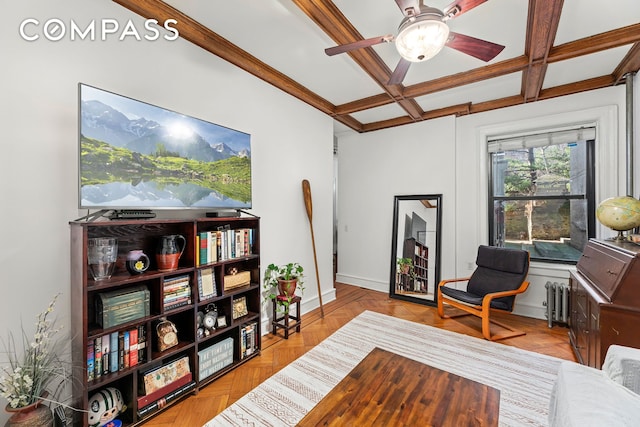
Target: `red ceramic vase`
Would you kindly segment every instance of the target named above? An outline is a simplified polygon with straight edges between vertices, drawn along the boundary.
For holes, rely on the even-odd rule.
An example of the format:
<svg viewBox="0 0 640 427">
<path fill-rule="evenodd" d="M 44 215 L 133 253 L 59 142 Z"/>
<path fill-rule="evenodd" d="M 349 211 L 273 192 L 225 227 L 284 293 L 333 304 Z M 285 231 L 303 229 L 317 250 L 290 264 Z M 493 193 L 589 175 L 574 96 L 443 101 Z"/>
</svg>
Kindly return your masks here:
<svg viewBox="0 0 640 427">
<path fill-rule="evenodd" d="M 293 297 L 295 293 L 297 287 L 297 283 L 298 279 L 292 279 L 286 280 L 282 279 L 278 279 L 278 287 L 280 295 L 291 297 Z"/>
<path fill-rule="evenodd" d="M 12 414 L 10 418 L 6 421 L 5 427 L 53 427 L 54 423 L 53 415 L 49 407 L 43 404 L 43 400 L 39 400 L 32 404 L 17 408 L 13 408 L 7 405 L 5 411 Z"/>
</svg>

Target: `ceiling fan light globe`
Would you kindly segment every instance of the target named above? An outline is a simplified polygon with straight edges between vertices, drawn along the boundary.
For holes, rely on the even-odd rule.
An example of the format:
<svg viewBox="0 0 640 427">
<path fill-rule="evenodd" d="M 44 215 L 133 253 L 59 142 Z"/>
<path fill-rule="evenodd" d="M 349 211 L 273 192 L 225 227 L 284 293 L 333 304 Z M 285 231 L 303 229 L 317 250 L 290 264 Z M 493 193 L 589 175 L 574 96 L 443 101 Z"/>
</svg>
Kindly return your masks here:
<svg viewBox="0 0 640 427">
<path fill-rule="evenodd" d="M 438 54 L 442 49 L 446 43 L 449 37 L 449 28 L 438 15 L 429 15 L 423 16 L 419 16 L 413 20 L 407 19 L 400 25 L 399 32 L 395 40 L 396 48 L 401 56 L 405 59 L 412 62 L 419 62 L 427 60 Z"/>
</svg>

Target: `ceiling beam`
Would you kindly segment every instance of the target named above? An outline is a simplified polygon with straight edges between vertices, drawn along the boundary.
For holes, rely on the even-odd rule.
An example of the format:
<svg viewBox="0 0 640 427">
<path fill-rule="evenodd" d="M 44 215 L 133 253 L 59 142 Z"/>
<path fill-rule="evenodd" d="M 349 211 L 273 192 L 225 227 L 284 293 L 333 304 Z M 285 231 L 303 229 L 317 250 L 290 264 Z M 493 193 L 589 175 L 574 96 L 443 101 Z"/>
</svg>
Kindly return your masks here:
<svg viewBox="0 0 640 427">
<path fill-rule="evenodd" d="M 362 40 L 363 37 L 331 0 L 292 0 L 310 19 L 334 41 L 339 45 Z M 419 120 L 423 112 L 418 103 L 411 99 L 405 99 L 402 94 L 402 85 L 387 85 L 392 73 L 390 69 L 373 48 L 367 47 L 346 52 L 383 90 L 389 96 L 388 103 L 397 102 L 409 115 L 414 120 Z"/>
<path fill-rule="evenodd" d="M 336 106 L 277 70 L 258 59 L 178 10 L 159 0 L 112 0 L 147 19 L 152 18 L 162 22 L 168 19 L 177 19 L 175 26 L 182 38 L 212 53 L 325 113 L 357 132 L 366 132 L 451 115 L 459 116 L 516 105 L 529 101 L 547 99 L 610 86 L 620 83 L 626 74 L 640 70 L 640 23 L 592 36 L 553 47 L 549 45 L 555 37 L 563 0 L 530 0 L 525 55 L 475 69 L 406 87 L 399 85 L 386 85 L 392 71 L 372 48 L 359 49 L 348 53 L 381 87 L 384 93 Z M 509 74 L 523 71 L 522 94 L 475 104 L 466 103 L 424 112 L 414 98 L 441 91 Z M 586 55 L 629 44 L 633 46 L 611 75 L 541 90 L 547 64 Z M 338 44 L 348 43 L 363 38 L 330 0 L 291 0 L 303 11 Z M 371 123 L 362 123 L 349 114 L 390 104 L 395 102 L 399 104 L 409 115 Z"/>
<path fill-rule="evenodd" d="M 524 103 L 524 98 L 520 95 L 513 96 L 477 103 L 466 103 L 455 106 L 428 111 L 423 114 L 424 120 L 437 118 L 452 115 L 459 116 L 484 112 L 519 105 Z M 541 90 L 538 100 L 542 100 L 554 98 L 613 86 L 615 78 L 611 75 L 608 75 Z M 362 124 L 362 132 L 373 131 L 395 126 L 406 124 L 406 116 L 382 121 Z"/>
<path fill-rule="evenodd" d="M 610 49 L 640 42 L 640 22 L 639 23 L 620 28 L 556 46 L 551 48 L 548 60 L 549 63 L 570 59 L 585 55 L 591 54 Z"/>
<path fill-rule="evenodd" d="M 551 48 L 555 39 L 563 5 L 563 0 L 529 0 L 528 20 L 526 34 L 525 50 L 524 54 L 528 59 L 528 65 L 522 74 L 521 92 L 525 102 L 536 101 L 543 84 L 547 68 L 547 60 Z"/>
<path fill-rule="evenodd" d="M 614 86 L 614 79 L 612 75 L 607 75 L 576 82 L 570 83 L 563 85 L 541 90 L 538 100 L 542 100 L 579 93 L 587 91 Z"/>
<path fill-rule="evenodd" d="M 267 64 L 261 61 L 219 35 L 178 10 L 159 0 L 112 0 L 146 19 L 155 19 L 162 23 L 169 18 L 177 20 L 175 27 L 182 38 L 229 62 L 268 83 L 331 116 L 335 116 L 335 106 L 328 101 Z M 343 118 L 347 122 L 351 123 L 351 120 Z"/>
<path fill-rule="evenodd" d="M 497 63 L 466 71 L 406 87 L 403 93 L 404 97 L 417 97 L 481 81 L 521 71 L 527 66 L 527 59 L 524 55 L 519 57 L 502 61 Z"/>
<path fill-rule="evenodd" d="M 362 133 L 363 131 L 363 127 L 362 123 L 361 123 L 351 116 L 349 115 L 335 115 L 334 119 L 356 131 L 357 132 Z"/>
<path fill-rule="evenodd" d="M 640 68 L 640 43 L 635 43 L 630 50 L 625 56 L 618 66 L 613 72 L 614 84 L 618 84 L 622 82 L 622 81 L 628 73 L 636 73 Z"/>
<path fill-rule="evenodd" d="M 350 102 L 336 106 L 335 110 L 336 114 L 350 114 L 354 112 L 361 111 L 366 109 L 378 107 L 386 105 L 396 101 L 387 96 L 387 94 L 380 94 Z"/>
<path fill-rule="evenodd" d="M 497 77 L 516 72 L 521 72 L 529 67 L 529 61 L 528 56 L 521 56 L 471 70 L 408 86 L 404 89 L 403 94 L 405 98 L 414 98 Z M 552 63 L 634 43 L 640 43 L 640 24 L 635 24 L 630 26 L 614 30 L 567 43 L 551 48 L 547 59 L 547 63 Z M 381 94 L 369 97 L 336 106 L 336 113 L 351 113 L 386 104 Z M 628 62 L 625 69 L 625 73 L 631 71 L 638 71 L 638 48 L 634 47 L 625 58 Z"/>
</svg>

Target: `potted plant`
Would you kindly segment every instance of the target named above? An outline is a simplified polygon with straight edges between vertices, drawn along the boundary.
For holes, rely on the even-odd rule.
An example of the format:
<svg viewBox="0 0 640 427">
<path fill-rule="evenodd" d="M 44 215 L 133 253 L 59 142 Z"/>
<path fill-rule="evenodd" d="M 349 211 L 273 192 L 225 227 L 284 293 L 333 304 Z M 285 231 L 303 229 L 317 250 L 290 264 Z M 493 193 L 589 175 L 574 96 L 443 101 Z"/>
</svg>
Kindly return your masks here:
<svg viewBox="0 0 640 427">
<path fill-rule="evenodd" d="M 57 326 L 55 320 L 50 318 L 58 296 L 56 294 L 45 310 L 38 315 L 34 335 L 30 339 L 24 328 L 21 332 L 22 347 L 18 346 L 13 334 L 9 333 L 7 341 L 0 339 L 6 359 L 6 364 L 0 365 L 0 395 L 8 401 L 6 411 L 13 414 L 7 425 L 24 422 L 30 425 L 53 425 L 53 416 L 49 407 L 44 405 L 55 403 L 67 408 L 72 408 L 60 402 L 61 393 L 72 378 L 70 364 L 63 357 L 67 343 L 63 338 L 56 336 L 62 328 Z"/>
<path fill-rule="evenodd" d="M 406 274 L 413 278 L 415 274 L 412 258 L 397 258 L 397 261 L 398 273 L 402 274 Z"/>
<path fill-rule="evenodd" d="M 295 295 L 296 289 L 303 293 L 304 291 L 303 281 L 304 275 L 304 269 L 299 263 L 290 263 L 279 265 L 273 264 L 269 264 L 265 271 L 263 283 L 263 288 L 266 292 L 265 299 L 273 300 L 277 301 L 279 308 L 282 307 L 282 311 L 287 312 L 290 304 Z"/>
</svg>

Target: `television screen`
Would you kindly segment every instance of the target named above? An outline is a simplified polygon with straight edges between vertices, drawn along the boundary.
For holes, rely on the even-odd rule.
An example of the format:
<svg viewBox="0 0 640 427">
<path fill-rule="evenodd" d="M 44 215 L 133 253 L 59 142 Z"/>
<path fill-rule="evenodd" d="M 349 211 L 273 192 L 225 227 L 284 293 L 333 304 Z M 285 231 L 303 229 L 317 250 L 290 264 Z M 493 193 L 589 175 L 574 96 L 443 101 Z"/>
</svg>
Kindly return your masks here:
<svg viewBox="0 0 640 427">
<path fill-rule="evenodd" d="M 84 209 L 238 209 L 251 208 L 251 135 L 80 83 L 79 88 L 79 208 Z"/>
</svg>

